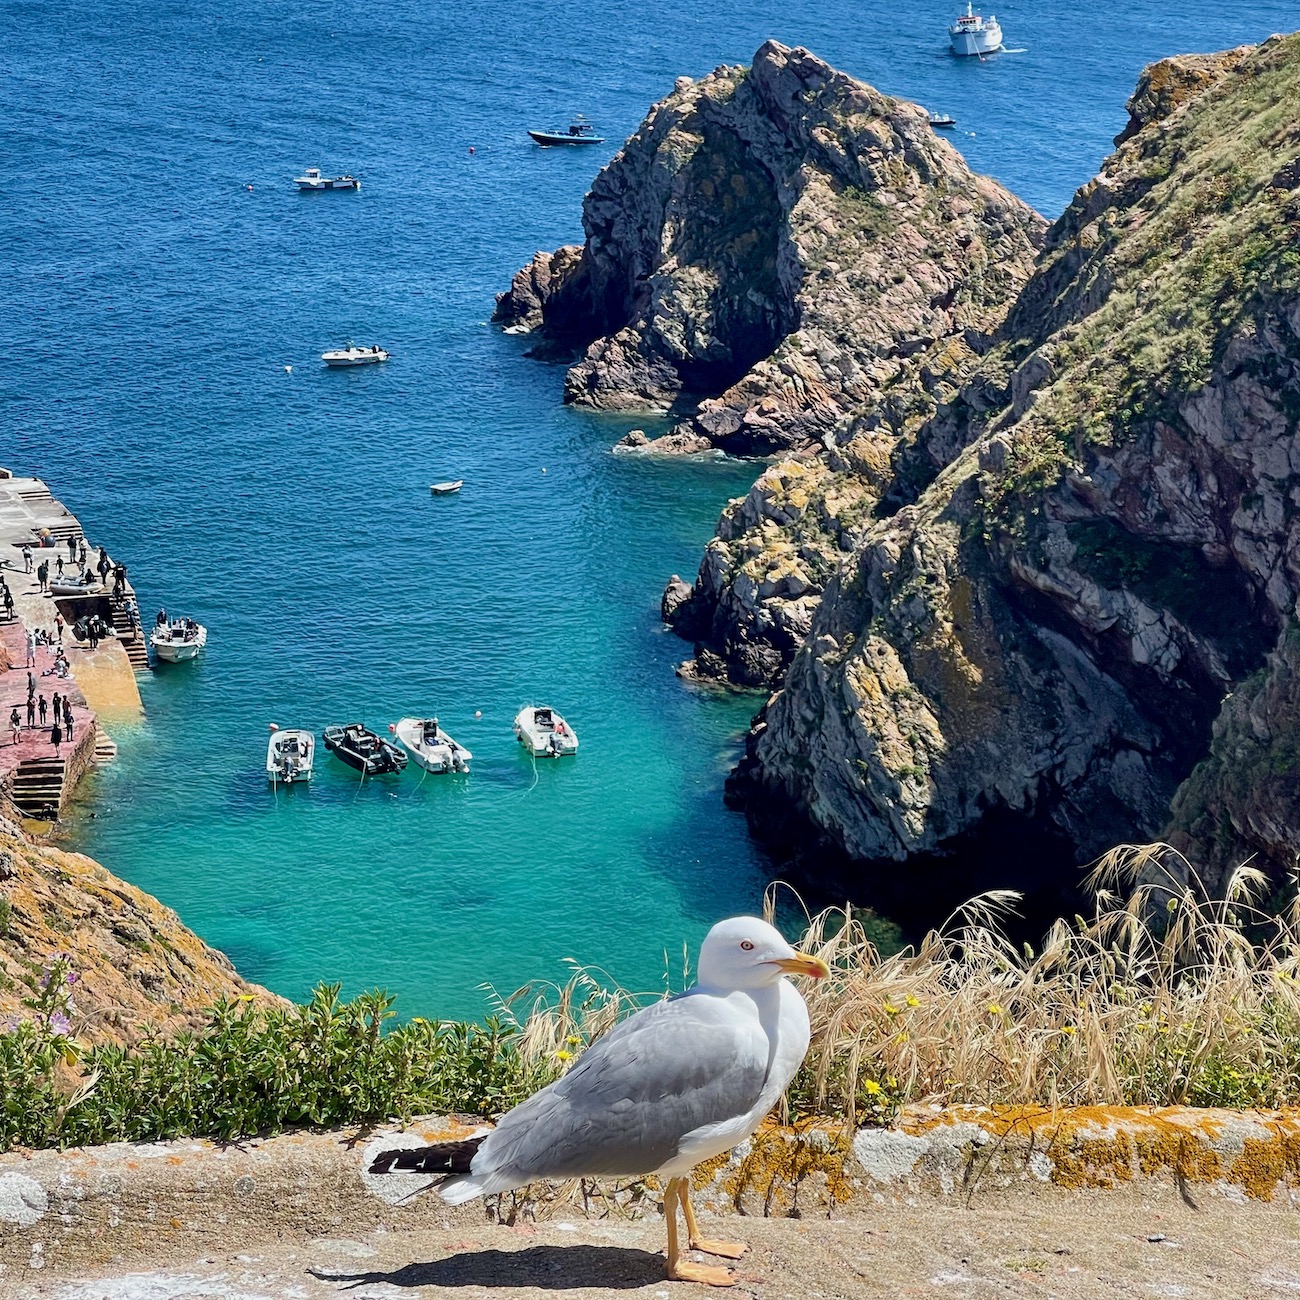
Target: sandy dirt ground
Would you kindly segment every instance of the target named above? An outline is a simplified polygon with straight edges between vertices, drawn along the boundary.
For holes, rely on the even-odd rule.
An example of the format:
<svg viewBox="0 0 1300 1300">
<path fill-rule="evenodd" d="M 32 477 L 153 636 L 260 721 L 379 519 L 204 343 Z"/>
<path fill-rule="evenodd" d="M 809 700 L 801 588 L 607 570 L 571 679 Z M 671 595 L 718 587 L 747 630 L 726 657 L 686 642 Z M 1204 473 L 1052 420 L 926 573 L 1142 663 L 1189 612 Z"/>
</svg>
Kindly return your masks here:
<svg viewBox="0 0 1300 1300">
<path fill-rule="evenodd" d="M 489 1224 L 471 1207 L 447 1213 L 443 1222 L 356 1236 L 281 1237 L 228 1251 L 197 1252 L 183 1240 L 167 1246 L 168 1227 L 160 1222 L 156 1243 L 134 1256 L 61 1277 L 40 1266 L 40 1255 L 3 1262 L 0 1296 L 32 1300 L 251 1300 L 375 1300 L 406 1296 L 542 1300 L 564 1295 L 590 1300 L 643 1296 L 646 1300 L 683 1300 L 715 1294 L 771 1300 L 854 1300 L 879 1297 L 1011 1298 L 1176 1297 L 1182 1300 L 1269 1300 L 1300 1296 L 1300 1204 L 1244 1202 L 1206 1192 L 1197 1211 L 1184 1206 L 1172 1187 L 1114 1192 L 1025 1191 L 971 1204 L 923 1196 L 910 1204 L 875 1204 L 838 1219 L 714 1218 L 703 1230 L 751 1243 L 729 1292 L 664 1280 L 662 1219 L 627 1222 L 561 1218 L 512 1228 Z"/>
</svg>

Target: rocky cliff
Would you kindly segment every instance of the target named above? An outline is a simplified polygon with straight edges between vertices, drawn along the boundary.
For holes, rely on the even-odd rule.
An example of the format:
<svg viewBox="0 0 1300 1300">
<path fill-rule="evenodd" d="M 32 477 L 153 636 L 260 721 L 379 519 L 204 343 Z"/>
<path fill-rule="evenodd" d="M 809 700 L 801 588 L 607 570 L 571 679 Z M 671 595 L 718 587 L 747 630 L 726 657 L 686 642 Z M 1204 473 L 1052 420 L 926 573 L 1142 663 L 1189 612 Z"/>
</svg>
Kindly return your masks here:
<svg viewBox="0 0 1300 1300">
<path fill-rule="evenodd" d="M 1249 857 L 1278 876 L 1293 867 L 1300 828 L 1296 798 L 1296 610 L 1300 573 L 1300 37 L 1287 37 L 1213 58 L 1171 61 L 1146 71 L 1117 150 L 1050 231 L 1035 269 L 974 376 L 985 406 L 937 412 L 916 440 L 957 452 L 914 502 L 877 516 L 832 580 L 786 678 L 753 733 L 736 789 L 765 829 L 792 844 L 815 837 L 863 883 L 981 863 L 990 882 L 1014 870 L 1012 845 L 1033 844 L 1037 866 L 1063 875 L 1117 841 L 1171 835 L 1219 888 L 1228 869 Z"/>
<path fill-rule="evenodd" d="M 202 1012 L 219 999 L 245 996 L 276 1001 L 267 991 L 242 980 L 224 955 L 207 946 L 183 925 L 175 913 L 86 857 L 30 841 L 14 823 L 0 819 L 0 1030 L 10 1021 L 33 1015 L 23 1002 L 33 997 L 59 954 L 65 954 L 77 980 L 70 989 L 75 1009 L 70 1018 L 73 1032 L 90 1041 L 135 1041 L 151 1032 L 176 1030 L 198 1023 Z"/>
<path fill-rule="evenodd" d="M 913 110 L 842 77 L 805 52 L 764 45 L 751 70 L 723 69 L 665 100 L 592 189 L 584 244 L 520 274 L 536 288 L 530 324 L 587 350 L 569 376 L 569 398 L 609 406 L 655 401 L 685 414 L 669 444 L 782 454 L 723 516 L 694 586 L 678 581 L 665 594 L 664 615 L 700 643 L 697 668 L 745 684 L 779 686 L 756 723 L 731 790 L 759 830 L 839 891 L 941 905 L 985 884 L 1045 882 L 1068 889 L 1080 866 L 1117 841 L 1168 836 L 1204 867 L 1211 888 L 1246 857 L 1279 877 L 1293 866 L 1300 833 L 1296 745 L 1300 567 L 1300 37 L 1274 37 L 1257 47 L 1167 60 L 1144 71 L 1115 152 L 1045 235 L 1023 205 L 967 172 Z M 753 259 L 693 258 L 717 228 Z M 761 359 L 726 348 L 741 333 L 768 351 Z M 741 284 L 754 287 L 743 306 L 725 307 Z"/>
<path fill-rule="evenodd" d="M 971 173 L 957 152 L 931 130 L 925 111 L 857 82 L 807 52 L 767 42 L 749 68 L 723 67 L 697 83 L 683 78 L 597 178 L 584 206 L 585 245 L 537 255 L 498 302 L 497 318 L 513 330 L 538 330 L 542 351 L 585 350 L 566 376 L 566 400 L 604 409 L 658 408 L 684 417 L 652 451 L 719 449 L 742 455 L 796 454 L 798 459 L 728 510 L 692 593 L 670 593 L 666 609 L 683 634 L 702 642 L 698 669 L 751 685 L 775 682 L 805 635 L 822 588 L 899 472 L 894 460 L 929 416 L 958 394 L 1029 271 L 1044 222 L 999 185 Z M 931 474 L 938 468 L 921 457 L 910 473 Z M 843 474 L 828 474 L 811 461 L 820 456 Z"/>
</svg>

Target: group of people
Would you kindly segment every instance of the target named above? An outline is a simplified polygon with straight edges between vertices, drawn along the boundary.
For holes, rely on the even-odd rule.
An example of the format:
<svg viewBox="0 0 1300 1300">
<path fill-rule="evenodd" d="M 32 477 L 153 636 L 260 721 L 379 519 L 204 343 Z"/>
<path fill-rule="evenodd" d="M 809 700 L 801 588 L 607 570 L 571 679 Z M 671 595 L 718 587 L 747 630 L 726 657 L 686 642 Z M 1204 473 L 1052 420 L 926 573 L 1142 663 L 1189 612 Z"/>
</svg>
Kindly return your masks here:
<svg viewBox="0 0 1300 1300">
<path fill-rule="evenodd" d="M 71 742 L 74 738 L 75 721 L 70 696 L 55 692 L 50 703 L 43 693 L 38 693 L 35 675 L 29 670 L 26 710 L 26 727 L 29 731 L 36 729 L 38 716 L 40 728 L 44 728 L 51 717 L 50 739 L 57 757 L 65 740 Z M 18 708 L 14 706 L 10 713 L 11 744 L 18 745 L 22 740 L 23 720 Z"/>
</svg>

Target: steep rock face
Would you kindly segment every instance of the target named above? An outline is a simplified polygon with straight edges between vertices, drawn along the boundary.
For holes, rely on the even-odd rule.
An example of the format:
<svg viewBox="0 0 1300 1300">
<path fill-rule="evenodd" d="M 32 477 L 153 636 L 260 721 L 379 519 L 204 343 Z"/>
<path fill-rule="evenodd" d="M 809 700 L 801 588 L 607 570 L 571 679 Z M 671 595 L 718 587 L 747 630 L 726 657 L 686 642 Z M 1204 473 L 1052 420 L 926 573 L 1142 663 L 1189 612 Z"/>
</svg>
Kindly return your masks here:
<svg viewBox="0 0 1300 1300">
<path fill-rule="evenodd" d="M 247 995 L 270 1002 L 278 1001 L 273 994 L 240 978 L 227 958 L 190 932 L 172 911 L 86 857 L 29 841 L 13 823 L 0 819 L 0 1008 L 0 1024 L 32 1015 L 22 1001 L 32 995 L 28 980 L 39 977 L 58 953 L 67 953 L 75 974 L 73 1031 L 88 1040 L 132 1042 L 152 1032 L 192 1027 L 216 1000 Z"/>
<path fill-rule="evenodd" d="M 750 68 L 722 67 L 696 84 L 682 80 L 595 181 L 583 209 L 586 240 L 580 261 L 557 279 L 551 254 L 542 254 L 498 303 L 498 320 L 536 324 L 553 339 L 587 347 L 567 378 L 566 399 L 607 409 L 658 407 L 690 414 L 666 445 L 679 448 L 714 446 L 743 455 L 815 448 L 870 402 L 872 425 L 918 424 L 930 384 L 910 384 L 906 403 L 891 402 L 887 390 L 938 365 L 950 340 L 988 333 L 1027 274 L 1042 220 L 997 184 L 971 174 L 955 151 L 932 133 L 923 109 L 881 95 L 802 50 L 767 42 Z"/>
<path fill-rule="evenodd" d="M 1178 106 L 1153 106 L 1051 231 L 1037 270 L 966 388 L 989 406 L 975 418 L 941 411 L 915 439 L 918 446 L 955 448 L 951 464 L 910 504 L 867 528 L 827 590 L 781 689 L 754 730 L 735 788 L 759 826 L 790 844 L 814 837 L 848 862 L 849 887 L 898 874 L 897 863 L 935 863 L 1010 825 L 1057 835 L 1067 861 L 1086 862 L 1114 842 L 1172 832 L 1214 884 L 1245 856 L 1279 874 L 1291 865 L 1300 835 L 1300 812 L 1247 773 L 1285 775 L 1294 763 L 1294 614 L 1300 590 L 1300 83 L 1300 38 L 1290 37 L 1199 63 L 1203 76 L 1180 85 Z"/>
<path fill-rule="evenodd" d="M 927 419 L 957 401 L 1028 270 L 1044 224 L 1028 207 L 991 181 L 971 174 L 958 154 L 931 130 L 925 112 L 858 83 L 806 52 L 768 42 L 748 69 L 723 67 L 696 84 L 683 79 L 596 180 L 584 206 L 585 246 L 576 261 L 570 249 L 538 254 L 498 302 L 497 319 L 513 329 L 540 329 L 542 355 L 567 345 L 586 348 L 566 379 L 567 400 L 608 409 L 666 408 L 687 417 L 648 450 L 794 455 L 726 512 L 687 602 L 675 595 L 666 605 L 675 628 L 698 644 L 693 672 L 751 686 L 777 683 L 808 628 L 821 591 L 897 478 L 907 493 L 934 474 L 966 432 L 956 421 L 933 434 L 938 451 L 913 446 Z"/>
</svg>

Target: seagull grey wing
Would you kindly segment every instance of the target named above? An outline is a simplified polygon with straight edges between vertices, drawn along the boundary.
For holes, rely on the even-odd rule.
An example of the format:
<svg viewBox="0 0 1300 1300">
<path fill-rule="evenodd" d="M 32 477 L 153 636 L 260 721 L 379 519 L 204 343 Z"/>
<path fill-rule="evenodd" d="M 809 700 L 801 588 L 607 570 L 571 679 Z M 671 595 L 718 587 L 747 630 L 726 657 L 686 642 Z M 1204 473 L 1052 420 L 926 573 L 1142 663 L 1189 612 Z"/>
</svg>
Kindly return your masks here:
<svg viewBox="0 0 1300 1300">
<path fill-rule="evenodd" d="M 756 1016 L 737 1017 L 725 1000 L 705 995 L 686 995 L 645 1009 L 591 1046 L 567 1075 L 507 1114 L 476 1155 L 471 1174 L 487 1191 L 517 1186 L 537 1178 L 632 1175 L 651 1173 L 675 1157 L 685 1136 L 702 1127 L 745 1115 L 760 1097 L 769 1070 L 769 1043 Z"/>
</svg>

